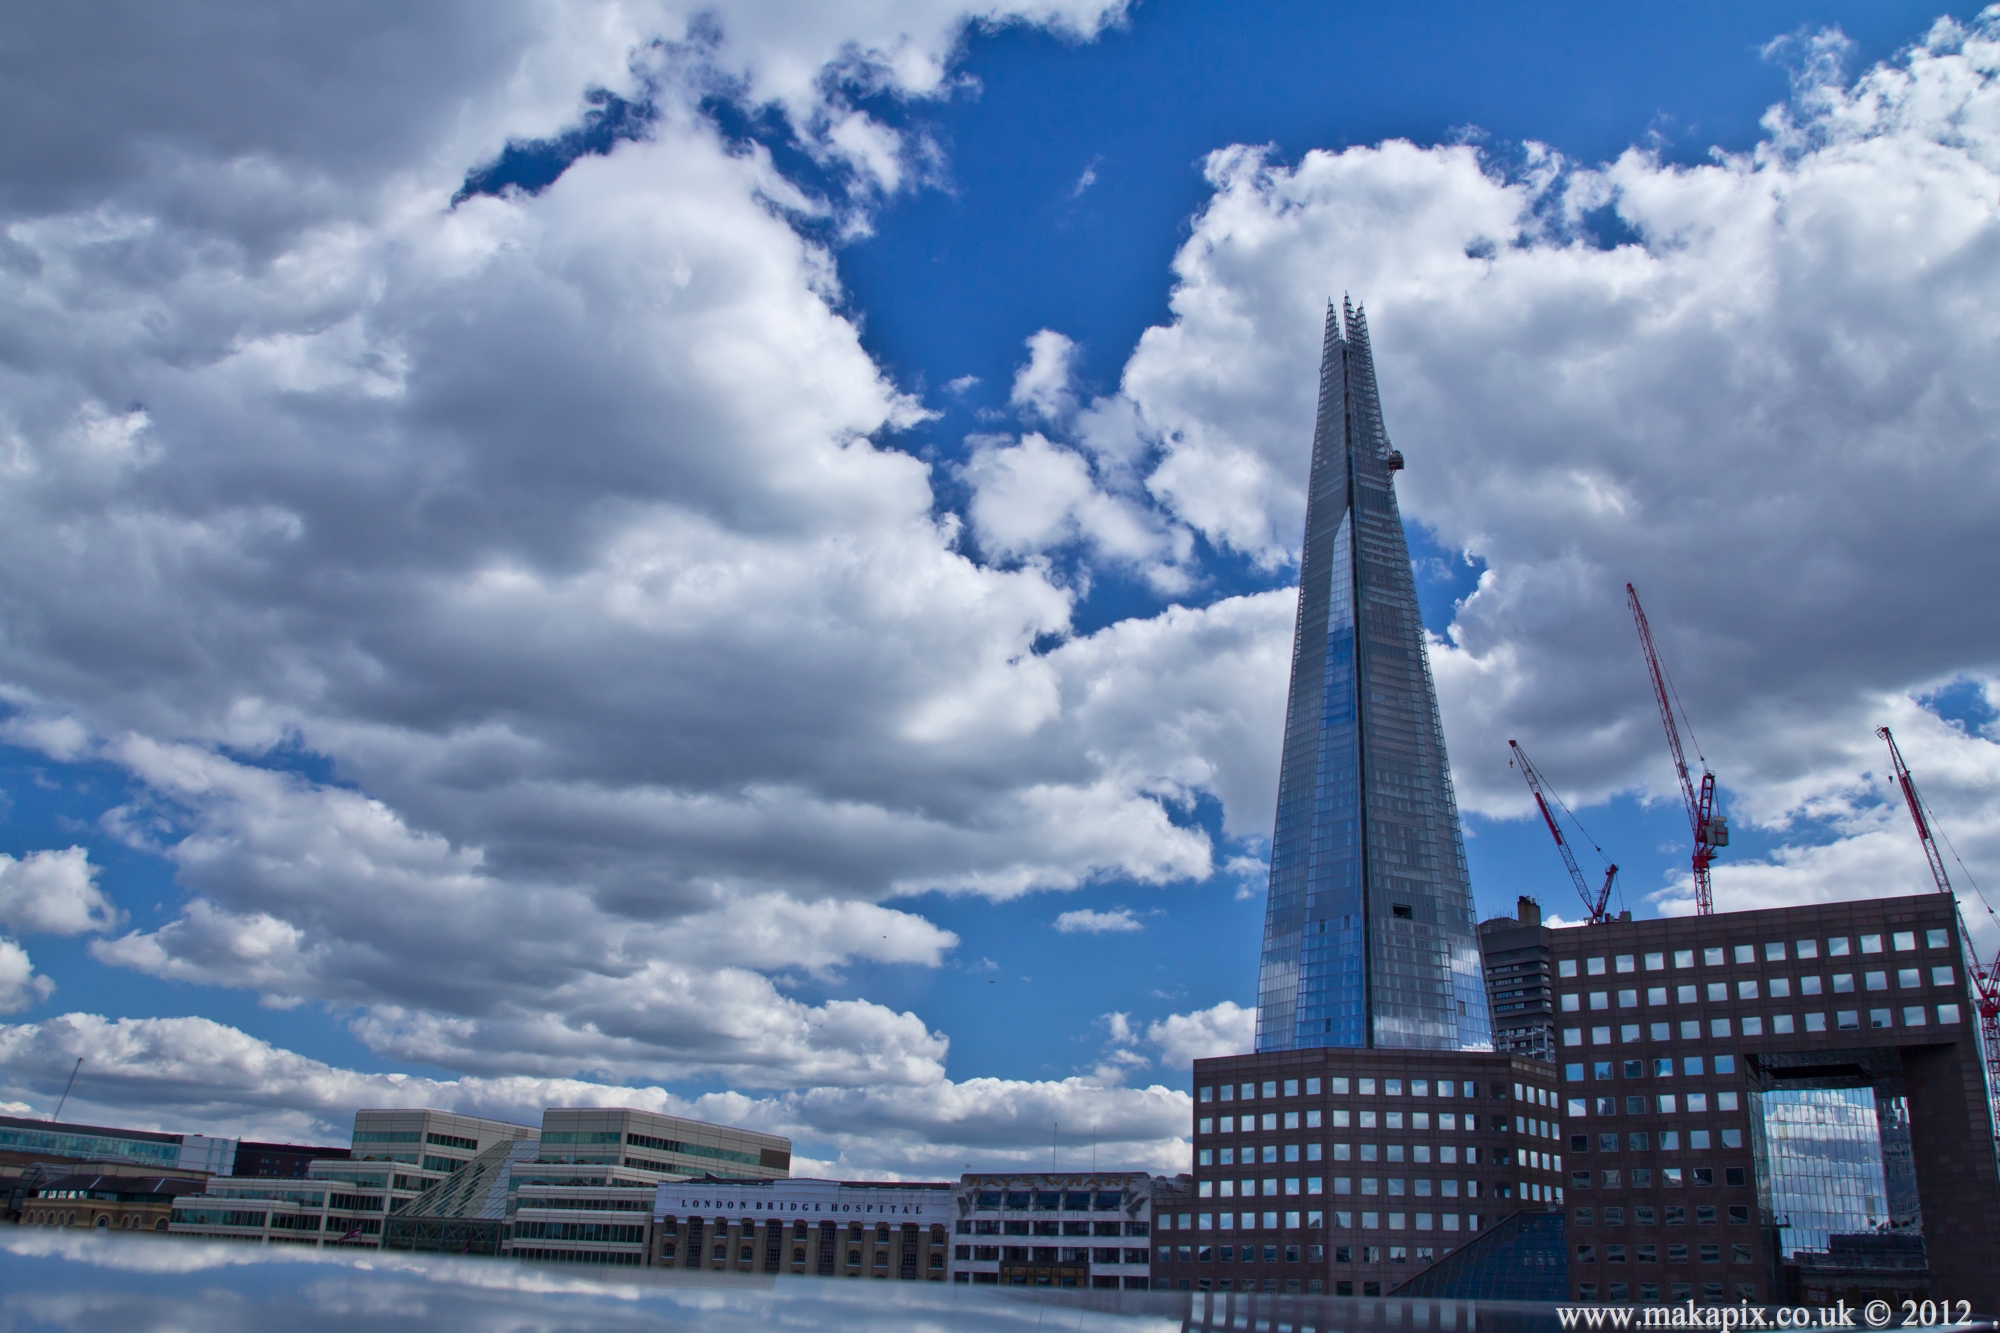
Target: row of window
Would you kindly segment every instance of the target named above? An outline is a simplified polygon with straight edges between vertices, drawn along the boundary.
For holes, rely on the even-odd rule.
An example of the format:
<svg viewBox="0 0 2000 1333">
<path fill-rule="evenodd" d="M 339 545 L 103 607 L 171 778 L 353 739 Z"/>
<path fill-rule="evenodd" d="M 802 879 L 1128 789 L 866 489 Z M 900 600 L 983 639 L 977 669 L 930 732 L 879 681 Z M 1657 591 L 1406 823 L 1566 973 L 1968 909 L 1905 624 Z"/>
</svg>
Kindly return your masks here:
<svg viewBox="0 0 2000 1333">
<path fill-rule="evenodd" d="M 1465 1164 L 1477 1165 L 1481 1159 L 1478 1145 L 1389 1144 L 1336 1142 L 1332 1146 L 1331 1161 L 1357 1160 L 1354 1152 L 1359 1149 L 1358 1160 L 1430 1163 L 1434 1160 L 1444 1164 L 1459 1164 L 1462 1155 Z M 1252 1148 L 1236 1149 L 1196 1149 L 1196 1163 L 1199 1167 L 1280 1163 L 1279 1145 L 1266 1145 L 1261 1152 Z M 1326 1159 L 1324 1144 L 1304 1144 L 1304 1162 L 1318 1162 Z M 1283 1145 L 1282 1162 L 1300 1162 L 1300 1145 Z"/>
<path fill-rule="evenodd" d="M 1804 1025 L 1797 1028 L 1793 1014 L 1743 1016 L 1735 1021 L 1736 1031 L 1732 1031 L 1732 1018 L 1722 1017 L 1708 1019 L 1708 1034 L 1711 1038 L 1754 1037 L 1769 1034 L 1786 1035 L 1801 1030 L 1809 1034 L 1829 1031 L 1826 1012 L 1820 1011 L 1797 1016 Z M 1930 1009 L 1922 1005 L 1901 1007 L 1900 1027 L 1917 1028 L 1929 1026 Z M 1866 1027 L 1874 1029 L 1887 1029 L 1898 1026 L 1892 1006 L 1868 1009 Z M 1835 1010 L 1833 1031 L 1858 1031 L 1864 1026 L 1860 1010 Z M 1938 1025 L 1955 1025 L 1963 1020 L 1961 1006 L 1955 1002 L 1934 1006 Z M 1679 1035 L 1682 1040 L 1698 1040 L 1702 1037 L 1701 1020 L 1680 1020 Z M 1589 1028 L 1590 1045 L 1612 1045 L 1612 1026 L 1602 1025 Z M 1655 1021 L 1648 1026 L 1650 1041 L 1671 1041 L 1673 1024 Z M 1618 1042 L 1631 1043 L 1640 1041 L 1642 1024 L 1619 1024 Z M 1563 1046 L 1584 1045 L 1584 1028 L 1566 1028 L 1561 1031 Z"/>
<path fill-rule="evenodd" d="M 1638 1079 L 1646 1076 L 1650 1067 L 1651 1076 L 1658 1078 L 1674 1077 L 1676 1059 L 1670 1057 L 1651 1057 L 1649 1066 L 1647 1059 L 1623 1059 L 1622 1064 L 1623 1078 Z M 1611 1081 L 1620 1062 L 1609 1060 L 1591 1061 L 1591 1074 L 1594 1081 Z M 1682 1075 L 1689 1077 L 1698 1077 L 1704 1074 L 1704 1056 L 1682 1056 L 1680 1063 Z M 1733 1055 L 1719 1054 L 1712 1057 L 1714 1073 L 1719 1076 L 1734 1074 L 1736 1062 Z M 1585 1063 L 1565 1063 L 1565 1082 L 1579 1082 L 1584 1080 Z"/>
<path fill-rule="evenodd" d="M 1740 1110 L 1740 1096 L 1737 1091 L 1724 1089 L 1712 1093 L 1705 1091 L 1690 1091 L 1683 1094 L 1667 1093 L 1653 1094 L 1650 1098 L 1643 1094 L 1628 1094 L 1622 1099 L 1626 1115 L 1643 1114 L 1653 1110 L 1663 1114 L 1675 1113 L 1677 1105 L 1684 1103 L 1686 1111 L 1691 1114 L 1706 1114 L 1710 1109 L 1711 1097 L 1716 1112 L 1734 1112 Z M 1593 1109 L 1598 1117 L 1618 1114 L 1619 1097 L 1609 1095 L 1592 1097 L 1574 1096 L 1567 1098 L 1567 1113 L 1572 1118 L 1586 1118 Z M 1671 1060 L 1660 1062 L 1671 1066 Z"/>
<path fill-rule="evenodd" d="M 955 1259 L 962 1261 L 1048 1262 L 1111 1264 L 1146 1264 L 1150 1260 L 1147 1248 L 1085 1247 L 1037 1247 L 978 1245 L 959 1245 L 955 1247 Z"/>
<path fill-rule="evenodd" d="M 1180 1263 L 1216 1263 L 1218 1247 L 1222 1263 L 1237 1262 L 1237 1255 L 1240 1248 L 1243 1263 L 1256 1263 L 1261 1249 L 1263 1263 L 1279 1263 L 1281 1248 L 1283 1254 L 1282 1263 L 1301 1263 L 1302 1246 L 1295 1244 L 1281 1246 L 1273 1244 L 1267 1245 L 1219 1246 L 1162 1246 L 1158 1248 L 1159 1263 L 1172 1263 L 1176 1252 Z M 1304 1262 L 1323 1263 L 1325 1249 L 1320 1245 L 1303 1246 Z M 1351 1256 L 1346 1258 L 1337 1258 L 1336 1262 L 1351 1262 L 1352 1246 L 1336 1246 L 1336 1253 Z M 1400 1254 L 1393 1262 L 1407 1262 L 1408 1246 L 1390 1247 Z M 1431 1262 L 1429 1247 L 1424 1247 L 1420 1262 Z M 1380 1247 L 1362 1247 L 1379 1252 Z M 1314 1289 L 1319 1290 L 1319 1283 L 1314 1282 Z"/>
<path fill-rule="evenodd" d="M 1326 1091 L 1332 1095 L 1376 1096 L 1398 1096 L 1451 1098 L 1457 1096 L 1472 1100 L 1478 1097 L 1478 1084 L 1474 1081 L 1362 1077 L 1354 1078 L 1343 1076 L 1324 1079 Z M 1250 1100 L 1257 1098 L 1294 1097 L 1301 1095 L 1301 1080 L 1263 1081 L 1260 1092 L 1258 1083 L 1207 1085 L 1196 1090 L 1199 1102 Z M 1319 1096 L 1322 1091 L 1322 1079 L 1314 1077 L 1303 1080 L 1304 1096 Z M 1490 1084 L 1491 1096 L 1504 1097 L 1504 1084 Z"/>
<path fill-rule="evenodd" d="M 1199 1117 L 1196 1122 L 1196 1134 L 1295 1130 L 1303 1128 L 1348 1127 L 1429 1130 L 1433 1128 L 1448 1132 L 1478 1132 L 1481 1118 L 1475 1113 L 1440 1112 L 1435 1114 L 1425 1111 L 1415 1112 L 1336 1109 L 1325 1112 L 1315 1109 L 1302 1112 L 1235 1117 Z M 1490 1118 L 1495 1131 L 1506 1128 L 1505 1116 L 1495 1116 Z"/>
<path fill-rule="evenodd" d="M 1766 998 L 1791 999 L 1795 980 L 1800 997 L 1825 994 L 1829 985 L 1833 994 L 1857 993 L 1857 974 L 1862 991 L 1885 991 L 1890 989 L 1890 974 L 1886 969 L 1852 973 L 1814 974 L 1741 979 L 1733 984 L 1723 982 L 1645 988 L 1646 1006 L 1668 1006 L 1670 988 L 1674 1004 L 1719 1003 Z M 1610 991 L 1566 992 L 1559 997 L 1562 1012 L 1580 1012 L 1585 1006 L 1594 1011 L 1610 1010 L 1615 995 L 1617 1009 L 1640 1007 L 1640 991 L 1637 987 Z M 1896 989 L 1921 989 L 1926 983 L 1925 970 L 1917 966 L 1895 970 Z M 1956 972 L 1947 964 L 1929 968 L 1929 984 L 1951 989 L 1957 985 Z"/>
<path fill-rule="evenodd" d="M 1634 1152 L 1651 1152 L 1656 1136 L 1659 1150 L 1665 1152 L 1681 1151 L 1682 1131 L 1673 1129 L 1655 1131 L 1627 1131 L 1625 1136 L 1626 1150 Z M 1724 1128 L 1713 1133 L 1706 1129 L 1693 1129 L 1686 1132 L 1688 1150 L 1697 1151 L 1716 1146 L 1731 1149 L 1743 1148 L 1743 1131 L 1739 1128 Z M 1596 1136 L 1597 1152 L 1614 1153 L 1619 1151 L 1620 1137 L 1617 1132 L 1603 1132 Z M 1575 1134 L 1570 1137 L 1570 1149 L 1573 1154 L 1590 1152 L 1593 1144 L 1589 1134 Z"/>
<path fill-rule="evenodd" d="M 1603 1299 L 1609 1304 L 1631 1303 L 1631 1284 L 1624 1282 L 1610 1282 Z M 1715 1305 L 1725 1301 L 1723 1281 L 1703 1282 L 1701 1301 L 1703 1305 Z M 1638 1287 L 1640 1304 L 1657 1304 L 1661 1302 L 1661 1285 L 1657 1282 L 1639 1282 Z M 1670 1300 L 1676 1304 L 1683 1304 L 1694 1298 L 1692 1283 L 1677 1281 L 1670 1284 Z M 1579 1302 L 1590 1303 L 1599 1301 L 1599 1283 L 1593 1281 L 1577 1283 L 1577 1298 Z M 1756 1286 L 1751 1282 L 1734 1283 L 1734 1297 L 1737 1301 L 1754 1303 L 1757 1299 Z"/>
<path fill-rule="evenodd" d="M 1672 1265 L 1688 1265 L 1691 1248 L 1697 1253 L 1701 1264 L 1718 1264 L 1722 1263 L 1721 1244 L 1667 1244 L 1665 1263 Z M 1753 1245 L 1745 1243 L 1730 1243 L 1730 1262 L 1747 1266 L 1753 1262 Z M 1658 1245 L 1647 1243 L 1633 1246 L 1637 1263 L 1661 1263 Z M 1606 1263 L 1627 1263 L 1627 1246 L 1623 1244 L 1609 1244 L 1604 1247 Z M 1576 1261 L 1580 1263 L 1597 1263 L 1597 1247 L 1592 1244 L 1577 1244 Z"/>
<path fill-rule="evenodd" d="M 1654 1226 L 1661 1212 L 1651 1205 L 1636 1205 L 1631 1209 L 1634 1224 L 1640 1226 Z M 1579 1206 L 1571 1211 L 1571 1222 L 1578 1227 L 1594 1227 L 1597 1223 L 1597 1209 Z M 1749 1225 L 1751 1221 L 1749 1204 L 1727 1205 L 1727 1220 L 1730 1225 Z M 1718 1223 L 1718 1206 L 1711 1204 L 1695 1205 L 1695 1225 L 1714 1225 Z M 1687 1225 L 1687 1207 L 1682 1205 L 1664 1205 L 1664 1221 L 1667 1226 Z M 1626 1209 L 1622 1206 L 1602 1207 L 1603 1225 L 1609 1227 L 1625 1225 Z"/>
<path fill-rule="evenodd" d="M 1373 1211 L 1352 1212 L 1336 1210 L 1332 1215 L 1335 1229 L 1381 1230 L 1385 1227 L 1390 1230 L 1459 1231 L 1464 1220 L 1464 1230 L 1477 1231 L 1479 1224 L 1477 1214 L 1390 1211 L 1385 1213 Z M 1327 1214 L 1318 1210 L 1305 1211 L 1224 1213 L 1198 1213 L 1193 1216 L 1194 1230 L 1203 1231 L 1323 1229 Z M 1180 1214 L 1181 1230 L 1187 1230 L 1188 1215 Z"/>
<path fill-rule="evenodd" d="M 789 1223 L 780 1219 L 761 1219 L 767 1233 L 774 1230 L 782 1233 L 789 1224 L 796 1239 L 806 1239 L 810 1229 L 817 1231 L 821 1224 L 810 1224 L 802 1219 Z M 739 1224 L 733 1224 L 726 1218 L 712 1218 L 712 1226 L 717 1234 L 734 1225 L 745 1235 L 755 1231 L 761 1220 L 745 1217 Z M 946 1231 L 942 1222 L 929 1226 L 930 1243 L 941 1244 L 946 1241 Z M 887 1242 L 892 1236 L 891 1224 L 877 1223 L 873 1228 L 877 1242 Z M 850 1240 L 862 1238 L 865 1228 L 861 1222 L 850 1222 L 845 1229 Z M 663 1219 L 663 1225 L 670 1232 L 678 1229 L 677 1218 L 670 1216 Z M 704 1224 L 702 1218 L 688 1218 L 690 1232 L 700 1230 Z"/>
<path fill-rule="evenodd" d="M 955 1226 L 959 1235 L 990 1235 L 1090 1237 L 1145 1236 L 1149 1234 L 1149 1223 L 1142 1221 L 1098 1221 L 1094 1222 L 1038 1220 L 960 1219 Z"/>
<path fill-rule="evenodd" d="M 1694 968 L 1696 952 L 1702 954 L 1702 966 L 1749 965 L 1760 961 L 1760 948 L 1755 944 L 1671 950 L 1674 969 Z M 1819 939 L 1792 940 L 1789 951 L 1786 941 L 1766 941 L 1761 947 L 1762 962 L 1809 961 L 1822 957 Z M 1615 955 L 1608 960 L 1612 971 L 1619 974 L 1667 969 L 1667 950 Z M 1564 978 L 1578 977 L 1580 964 L 1584 976 L 1606 975 L 1607 957 L 1557 959 L 1557 976 Z M 1900 953 L 1917 950 L 1917 931 L 1901 931 L 1888 934 L 1889 948 Z M 1884 953 L 1884 934 L 1868 933 L 1857 936 L 1861 955 L 1874 955 Z M 1850 957 L 1850 936 L 1825 939 L 1825 957 Z M 1946 929 L 1930 929 L 1924 932 L 1924 948 L 1943 949 L 1951 945 Z"/>
<path fill-rule="evenodd" d="M 1614 1169 L 1583 1170 L 1571 1171 L 1570 1187 L 1573 1191 L 1591 1189 L 1594 1177 L 1599 1187 L 1606 1190 L 1625 1189 L 1625 1177 L 1629 1175 L 1631 1187 L 1635 1189 L 1653 1188 L 1655 1168 Z M 1660 1185 L 1665 1188 L 1680 1188 L 1689 1183 L 1698 1188 L 1715 1186 L 1715 1168 L 1703 1166 L 1685 1167 L 1657 1167 Z M 1727 1166 L 1724 1170 L 1724 1185 L 1741 1188 L 1746 1182 L 1745 1168 Z"/>
<path fill-rule="evenodd" d="M 1116 1211 L 1123 1207 L 1124 1193 L 1116 1190 L 1020 1191 L 982 1190 L 976 1192 L 973 1199 L 974 1209 L 981 1211 L 1001 1210 L 1016 1211 Z"/>
</svg>

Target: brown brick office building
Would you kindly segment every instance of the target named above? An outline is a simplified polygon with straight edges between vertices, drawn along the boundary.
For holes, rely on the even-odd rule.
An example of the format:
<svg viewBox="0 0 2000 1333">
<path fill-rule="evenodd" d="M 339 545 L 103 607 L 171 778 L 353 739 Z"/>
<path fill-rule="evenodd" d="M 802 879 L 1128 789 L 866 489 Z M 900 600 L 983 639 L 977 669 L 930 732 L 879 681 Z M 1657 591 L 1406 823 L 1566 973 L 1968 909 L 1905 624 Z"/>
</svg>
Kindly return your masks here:
<svg viewBox="0 0 2000 1333">
<path fill-rule="evenodd" d="M 1195 1198 L 1172 1213 L 1156 1212 L 1154 1274 L 1180 1289 L 1382 1295 L 1516 1212 L 1558 1209 L 1564 1170 L 1556 1067 L 1543 1062 L 1492 1053 L 1323 1049 L 1199 1060 L 1194 1065 Z"/>
<path fill-rule="evenodd" d="M 1573 1295 L 1580 1300 L 1810 1301 L 1905 1292 L 1971 1299 L 1977 1309 L 2000 1309 L 2000 1182 L 1974 1016 L 1952 902 L 1942 895 L 1927 895 L 1551 930 L 1566 1161 L 1568 1247 Z M 1862 1253 L 1832 1290 L 1813 1279 L 1830 1248 Z M 1928 1271 L 1907 1263 L 1913 1248 L 1928 1258 Z M 1865 1254 L 1873 1248 L 1883 1260 L 1871 1276 Z"/>
</svg>

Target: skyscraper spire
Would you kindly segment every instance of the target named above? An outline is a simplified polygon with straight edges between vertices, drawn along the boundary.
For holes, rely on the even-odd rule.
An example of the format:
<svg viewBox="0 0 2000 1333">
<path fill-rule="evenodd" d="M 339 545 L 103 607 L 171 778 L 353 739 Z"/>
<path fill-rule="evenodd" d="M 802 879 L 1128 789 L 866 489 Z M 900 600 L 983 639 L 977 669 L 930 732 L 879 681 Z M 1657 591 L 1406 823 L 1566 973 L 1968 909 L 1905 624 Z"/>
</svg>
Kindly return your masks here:
<svg viewBox="0 0 2000 1333">
<path fill-rule="evenodd" d="M 1391 479 L 1403 463 L 1384 430 L 1364 312 L 1346 300 L 1327 311 L 1293 658 L 1259 987 L 1257 1048 L 1260 1052 L 1315 1047 L 1491 1048 L 1491 1031 L 1462 839 L 1409 559 Z"/>
</svg>

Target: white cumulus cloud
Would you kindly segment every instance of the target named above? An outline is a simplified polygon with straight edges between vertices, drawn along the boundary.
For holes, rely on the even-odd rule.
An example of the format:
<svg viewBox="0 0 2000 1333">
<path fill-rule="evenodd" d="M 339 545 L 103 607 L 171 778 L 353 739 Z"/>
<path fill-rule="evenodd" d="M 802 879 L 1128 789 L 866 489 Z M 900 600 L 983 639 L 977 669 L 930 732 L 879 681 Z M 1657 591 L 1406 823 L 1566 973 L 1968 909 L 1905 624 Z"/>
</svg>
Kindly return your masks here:
<svg viewBox="0 0 2000 1333">
<path fill-rule="evenodd" d="M 1129 909 L 1119 908 L 1108 912 L 1080 909 L 1062 913 L 1055 920 L 1055 930 L 1064 933 L 1087 933 L 1092 934 L 1138 932 L 1144 928 Z"/>
</svg>

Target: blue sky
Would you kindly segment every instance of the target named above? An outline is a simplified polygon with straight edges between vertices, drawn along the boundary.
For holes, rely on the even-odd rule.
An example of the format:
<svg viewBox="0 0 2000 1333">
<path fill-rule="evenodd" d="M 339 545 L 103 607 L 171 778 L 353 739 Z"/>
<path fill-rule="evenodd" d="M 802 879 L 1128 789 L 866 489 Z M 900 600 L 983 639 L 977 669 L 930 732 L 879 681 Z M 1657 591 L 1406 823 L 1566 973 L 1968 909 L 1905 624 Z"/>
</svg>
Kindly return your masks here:
<svg viewBox="0 0 2000 1333">
<path fill-rule="evenodd" d="M 1184 1155 L 1187 1059 L 1242 1047 L 1252 1003 L 1321 303 L 1348 291 L 1368 305 L 1378 357 L 1481 913 L 1580 910 L 1505 753 L 1518 735 L 1614 860 L 1635 914 L 1685 911 L 1686 833 L 1621 591 L 1636 580 L 1736 820 L 1717 896 L 1726 907 L 1923 890 L 1923 861 L 1881 782 L 1872 726 L 1892 721 L 1974 876 L 2000 870 L 1990 585 L 1994 375 L 2000 18 L 1933 5 L 1231 7 L 1073 0 L 971 12 L 928 0 L 854 14 L 779 4 L 534 6 L 405 16 L 385 6 L 269 30 L 197 8 L 89 29 L 38 19 L 5 99 L 7 271 L 0 283 L 0 522 L 0 1102 L 44 1113 L 79 1055 L 84 1115 L 177 1128 L 325 1140 L 357 1105 L 425 1101 L 518 1118 L 551 1101 L 628 1101 L 790 1132 L 829 1171 L 915 1173 L 1033 1156 L 1058 1118 L 1162 1170 Z"/>
</svg>

